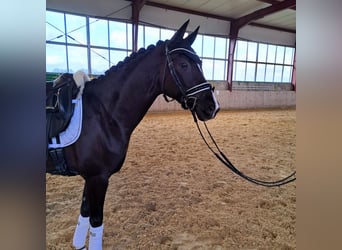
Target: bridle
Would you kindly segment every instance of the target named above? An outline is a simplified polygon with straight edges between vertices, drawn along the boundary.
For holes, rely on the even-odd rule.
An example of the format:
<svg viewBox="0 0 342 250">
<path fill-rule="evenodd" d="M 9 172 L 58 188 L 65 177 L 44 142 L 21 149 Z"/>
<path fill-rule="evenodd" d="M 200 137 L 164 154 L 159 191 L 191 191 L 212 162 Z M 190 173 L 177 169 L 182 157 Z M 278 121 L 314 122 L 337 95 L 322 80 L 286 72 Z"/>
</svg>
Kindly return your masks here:
<svg viewBox="0 0 342 250">
<path fill-rule="evenodd" d="M 177 73 L 172 59 L 171 54 L 175 52 L 183 52 L 183 53 L 193 57 L 197 57 L 196 53 L 187 49 L 181 47 L 169 50 L 167 42 L 165 45 L 166 64 L 165 64 L 163 80 L 163 86 L 165 83 L 165 75 L 166 67 L 168 66 L 171 75 L 177 87 L 180 91 L 182 96 L 181 99 L 182 106 L 186 109 L 189 109 L 193 113 L 197 103 L 197 99 L 196 94 L 206 91 L 213 91 L 213 88 L 211 84 L 207 82 L 200 83 L 193 87 L 186 89 L 186 88 L 180 79 Z M 163 93 L 164 99 L 168 102 L 173 101 L 173 99 L 170 100 L 165 93 Z M 192 105 L 188 105 L 190 100 L 193 101 Z M 202 72 L 201 68 L 202 67 L 198 66 L 199 70 Z"/>
</svg>

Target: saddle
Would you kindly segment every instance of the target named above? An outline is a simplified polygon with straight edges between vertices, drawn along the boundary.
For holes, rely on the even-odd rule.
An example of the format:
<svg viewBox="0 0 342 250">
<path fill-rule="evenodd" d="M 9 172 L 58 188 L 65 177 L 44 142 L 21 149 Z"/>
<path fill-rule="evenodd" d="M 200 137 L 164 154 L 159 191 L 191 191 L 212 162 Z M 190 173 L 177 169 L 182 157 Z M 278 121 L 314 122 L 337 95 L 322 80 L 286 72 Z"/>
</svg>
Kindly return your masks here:
<svg viewBox="0 0 342 250">
<path fill-rule="evenodd" d="M 74 104 L 72 103 L 72 99 L 76 98 L 79 88 L 76 84 L 73 78 L 73 74 L 65 73 L 58 78 L 53 82 L 47 82 L 46 87 L 46 120 L 47 138 L 50 139 L 54 137 L 57 137 L 59 133 L 65 130 L 70 122 L 74 109 Z"/>
<path fill-rule="evenodd" d="M 48 145 L 52 138 L 59 140 L 59 134 L 67 129 L 73 115 L 75 105 L 71 100 L 81 97 L 85 83 L 85 82 L 90 80 L 87 75 L 80 71 L 79 71 L 74 74 L 65 73 L 60 76 L 54 81 L 46 82 L 46 127 L 47 149 L 48 156 L 50 156 L 56 169 L 50 169 L 46 171 L 52 174 L 68 176 L 73 176 L 79 174 L 75 171 L 68 168 L 64 155 L 64 148 L 49 148 Z"/>
</svg>

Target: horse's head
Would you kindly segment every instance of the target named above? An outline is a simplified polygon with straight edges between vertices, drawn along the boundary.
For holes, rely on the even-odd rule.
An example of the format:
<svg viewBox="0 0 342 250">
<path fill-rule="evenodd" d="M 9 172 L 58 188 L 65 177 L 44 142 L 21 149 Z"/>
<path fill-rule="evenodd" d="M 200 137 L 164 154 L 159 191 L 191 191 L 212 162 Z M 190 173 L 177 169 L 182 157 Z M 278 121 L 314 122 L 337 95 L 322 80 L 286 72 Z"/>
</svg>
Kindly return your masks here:
<svg viewBox="0 0 342 250">
<path fill-rule="evenodd" d="M 205 121 L 214 118 L 219 109 L 219 105 L 214 94 L 214 89 L 211 84 L 207 82 L 203 74 L 202 67 L 202 62 L 191 47 L 191 45 L 196 38 L 199 27 L 184 39 L 183 38 L 186 28 L 189 22 L 189 20 L 182 25 L 182 26 L 173 36 L 170 40 L 166 40 L 165 47 L 166 60 L 168 71 L 165 67 L 163 94 L 168 96 L 178 101 L 184 109 L 188 109 L 202 121 Z"/>
</svg>

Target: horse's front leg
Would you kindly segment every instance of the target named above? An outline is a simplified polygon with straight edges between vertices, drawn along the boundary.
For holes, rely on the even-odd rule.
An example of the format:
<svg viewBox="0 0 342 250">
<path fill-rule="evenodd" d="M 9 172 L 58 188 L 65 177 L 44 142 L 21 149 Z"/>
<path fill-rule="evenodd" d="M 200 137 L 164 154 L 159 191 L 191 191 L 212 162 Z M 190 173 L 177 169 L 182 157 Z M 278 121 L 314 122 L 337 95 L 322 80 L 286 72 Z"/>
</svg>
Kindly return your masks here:
<svg viewBox="0 0 342 250">
<path fill-rule="evenodd" d="M 87 197 L 87 185 L 85 184 L 82 197 L 82 202 L 80 212 L 80 214 L 78 218 L 78 223 L 77 223 L 73 238 L 73 246 L 74 246 L 76 250 L 85 249 L 86 239 L 88 234 L 90 223 L 89 224 L 89 219 L 90 215 L 88 202 Z"/>
<path fill-rule="evenodd" d="M 103 212 L 105 197 L 108 185 L 108 176 L 97 175 L 99 176 L 89 177 L 86 181 L 86 196 L 88 203 L 90 219 L 89 220 L 90 224 L 89 233 L 89 250 L 102 250 L 103 221 Z"/>
</svg>

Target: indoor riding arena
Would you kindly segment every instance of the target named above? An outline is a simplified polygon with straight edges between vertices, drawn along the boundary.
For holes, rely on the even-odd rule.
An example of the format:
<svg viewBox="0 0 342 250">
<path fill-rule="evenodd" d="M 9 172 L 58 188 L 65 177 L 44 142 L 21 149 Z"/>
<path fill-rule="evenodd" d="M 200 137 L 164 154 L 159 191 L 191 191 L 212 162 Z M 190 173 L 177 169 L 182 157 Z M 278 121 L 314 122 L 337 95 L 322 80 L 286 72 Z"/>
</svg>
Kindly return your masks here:
<svg viewBox="0 0 342 250">
<path fill-rule="evenodd" d="M 267 187 L 250 182 L 230 170 L 211 150 L 217 151 L 215 143 L 235 167 L 245 175 L 258 180 L 270 182 L 281 180 L 295 172 L 296 140 L 296 2 L 291 0 L 277 1 L 218 1 L 134 0 L 64 1 L 46 0 L 46 25 L 46 71 L 47 81 L 53 80 L 62 73 L 83 70 L 91 79 L 96 78 L 140 48 L 171 38 L 174 32 L 189 18 L 188 34 L 200 26 L 197 37 L 192 47 L 201 60 L 203 73 L 206 79 L 214 88 L 213 92 L 221 107 L 215 118 L 204 122 L 198 120 L 198 125 L 211 149 L 206 144 L 198 130 L 192 114 L 176 101 L 167 102 L 160 94 L 131 135 L 127 155 L 121 170 L 110 177 L 103 210 L 103 249 L 216 249 L 269 249 L 296 249 L 296 181 L 279 186 Z M 84 181 L 81 176 L 62 176 L 46 173 L 46 250 L 73 249 L 73 237 L 80 211 Z M 205 124 L 215 141 L 212 141 L 206 129 Z"/>
</svg>

